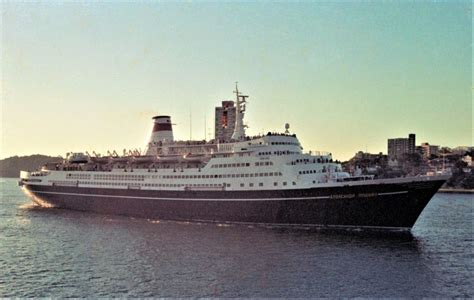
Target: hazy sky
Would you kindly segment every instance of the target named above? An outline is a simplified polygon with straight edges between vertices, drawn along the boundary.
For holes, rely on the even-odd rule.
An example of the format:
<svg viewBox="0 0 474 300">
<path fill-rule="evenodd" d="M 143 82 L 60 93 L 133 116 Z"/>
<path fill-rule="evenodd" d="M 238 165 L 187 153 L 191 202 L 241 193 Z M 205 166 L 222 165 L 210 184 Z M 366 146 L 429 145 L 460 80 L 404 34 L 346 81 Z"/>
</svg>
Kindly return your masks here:
<svg viewBox="0 0 474 300">
<path fill-rule="evenodd" d="M 233 99 L 234 82 L 238 80 L 241 91 L 250 95 L 246 120 L 249 134 L 271 131 L 284 131 L 284 124 L 288 122 L 306 150 L 327 150 L 339 159 L 348 159 L 357 151 L 386 152 L 387 137 L 404 137 L 412 132 L 417 134 L 417 144 L 426 141 L 447 146 L 472 145 L 472 5 L 471 1 L 439 3 L 404 1 L 386 2 L 228 3 L 224 4 L 196 2 L 186 3 L 158 2 L 131 3 L 81 2 L 18 3 L 1 1 L 2 22 L 1 26 L 1 133 L 0 158 L 38 153 L 64 156 L 66 152 L 92 150 L 103 153 L 108 149 L 143 148 L 151 129 L 151 116 L 158 114 L 170 114 L 174 123 L 175 138 L 188 139 L 190 135 L 190 115 L 192 111 L 192 137 L 203 139 L 205 124 L 213 131 L 214 107 L 225 99 Z"/>
</svg>

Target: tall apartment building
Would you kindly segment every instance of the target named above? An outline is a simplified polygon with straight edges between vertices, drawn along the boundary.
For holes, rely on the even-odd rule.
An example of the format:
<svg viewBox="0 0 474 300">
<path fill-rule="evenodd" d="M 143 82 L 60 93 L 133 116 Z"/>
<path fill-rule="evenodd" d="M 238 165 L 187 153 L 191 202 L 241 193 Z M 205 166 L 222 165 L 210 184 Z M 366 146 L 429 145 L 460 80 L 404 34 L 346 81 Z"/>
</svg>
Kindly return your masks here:
<svg viewBox="0 0 474 300">
<path fill-rule="evenodd" d="M 234 101 L 222 101 L 222 106 L 215 108 L 215 139 L 222 142 L 230 140 L 234 131 L 236 118 L 236 106 L 234 105 Z"/>
<path fill-rule="evenodd" d="M 410 154 L 415 153 L 416 146 L 415 148 L 416 137 L 415 134 L 409 134 L 408 138 L 400 138 L 388 139 L 388 156 L 391 158 L 398 158 L 402 157 L 403 154 L 408 153 Z"/>
<path fill-rule="evenodd" d="M 438 155 L 439 151 L 439 146 L 435 145 L 431 145 L 428 143 L 422 143 L 421 146 L 420 146 L 423 157 L 428 158 L 432 155 Z"/>
</svg>

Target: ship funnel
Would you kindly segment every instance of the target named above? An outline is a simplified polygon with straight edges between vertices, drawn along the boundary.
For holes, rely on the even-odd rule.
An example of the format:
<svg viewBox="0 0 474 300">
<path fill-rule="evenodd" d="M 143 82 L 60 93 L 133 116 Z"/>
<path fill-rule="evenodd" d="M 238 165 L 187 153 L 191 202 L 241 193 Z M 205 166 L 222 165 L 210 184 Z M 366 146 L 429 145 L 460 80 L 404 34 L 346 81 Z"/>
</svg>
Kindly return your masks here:
<svg viewBox="0 0 474 300">
<path fill-rule="evenodd" d="M 161 143 L 166 142 L 173 142 L 173 136 L 172 125 L 171 121 L 170 116 L 156 116 L 152 118 L 153 120 L 153 128 L 149 142 L 149 144 L 155 144 L 161 142 Z"/>
</svg>

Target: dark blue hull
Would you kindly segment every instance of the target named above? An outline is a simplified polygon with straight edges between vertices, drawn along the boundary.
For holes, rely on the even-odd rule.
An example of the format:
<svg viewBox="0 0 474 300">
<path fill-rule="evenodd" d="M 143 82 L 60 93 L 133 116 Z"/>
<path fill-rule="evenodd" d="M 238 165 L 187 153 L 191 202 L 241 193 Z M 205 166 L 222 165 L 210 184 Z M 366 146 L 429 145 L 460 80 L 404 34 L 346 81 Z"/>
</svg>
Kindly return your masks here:
<svg viewBox="0 0 474 300">
<path fill-rule="evenodd" d="M 241 222 L 283 224 L 296 224 L 328 226 L 380 227 L 397 228 L 411 228 L 429 201 L 444 182 L 444 180 L 424 181 L 387 184 L 372 184 L 353 186 L 287 190 L 251 191 L 179 191 L 91 188 L 67 186 L 46 186 L 25 184 L 23 188 L 32 195 L 34 200 L 43 205 L 47 204 L 56 207 L 107 214 L 112 214 L 154 219 L 220 222 Z"/>
</svg>

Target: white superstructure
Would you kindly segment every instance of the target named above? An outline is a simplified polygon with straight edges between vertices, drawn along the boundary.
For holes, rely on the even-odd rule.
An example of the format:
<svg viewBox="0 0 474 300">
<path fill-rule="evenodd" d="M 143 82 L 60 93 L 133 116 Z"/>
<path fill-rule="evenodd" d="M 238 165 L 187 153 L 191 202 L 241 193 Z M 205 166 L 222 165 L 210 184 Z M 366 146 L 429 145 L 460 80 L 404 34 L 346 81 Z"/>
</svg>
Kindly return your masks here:
<svg viewBox="0 0 474 300">
<path fill-rule="evenodd" d="M 73 159 L 67 159 L 62 162 L 48 164 L 36 172 L 22 172 L 22 178 L 46 185 L 72 185 L 88 187 L 105 187 L 121 189 L 210 190 L 220 189 L 225 190 L 269 190 L 309 188 L 331 184 L 342 184 L 347 181 L 368 180 L 370 177 L 352 177 L 341 169 L 341 165 L 333 160 L 331 153 L 303 153 L 301 145 L 296 136 L 288 133 L 288 124 L 286 133 L 269 133 L 263 136 L 250 137 L 246 136 L 243 121 L 247 96 L 241 95 L 236 86 L 237 115 L 234 133 L 231 140 L 223 143 L 200 141 L 174 141 L 170 116 L 158 116 L 153 118 L 154 123 L 152 133 L 144 155 L 135 155 L 131 152 L 129 156 L 112 155 L 103 157 L 97 156 L 82 156 L 76 153 Z"/>
</svg>

